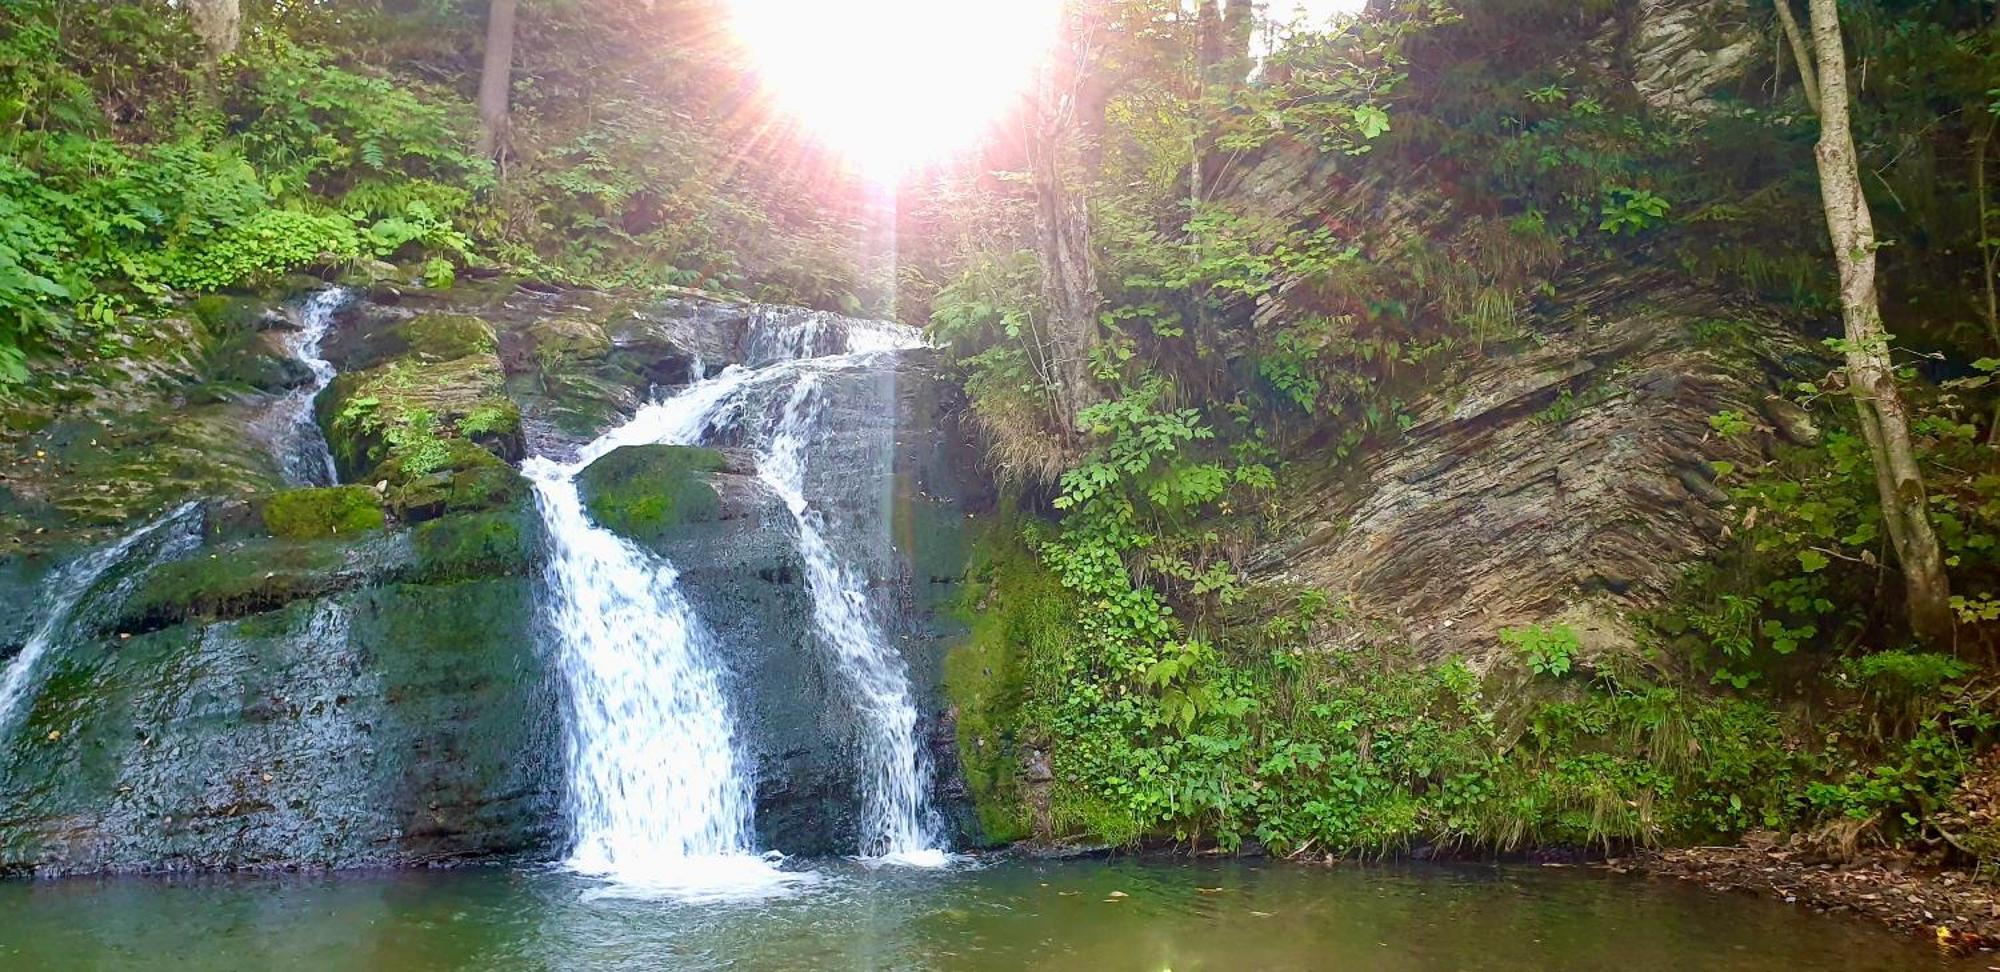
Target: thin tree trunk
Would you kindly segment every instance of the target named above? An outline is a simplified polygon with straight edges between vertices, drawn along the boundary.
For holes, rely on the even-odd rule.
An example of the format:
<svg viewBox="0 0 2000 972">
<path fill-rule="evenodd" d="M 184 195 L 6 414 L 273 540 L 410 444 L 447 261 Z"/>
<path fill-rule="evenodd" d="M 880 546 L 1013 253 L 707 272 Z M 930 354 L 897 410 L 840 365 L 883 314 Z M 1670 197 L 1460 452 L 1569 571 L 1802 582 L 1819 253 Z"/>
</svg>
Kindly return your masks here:
<svg viewBox="0 0 2000 972">
<path fill-rule="evenodd" d="M 203 42 L 211 62 L 235 52 L 240 42 L 242 18 L 239 0 L 188 0 L 187 8 L 196 32 Z"/>
<path fill-rule="evenodd" d="M 1781 27 L 1801 74 L 1802 86 L 1809 105 L 1816 113 L 1821 109 L 1820 92 L 1814 60 L 1790 5 L 1791 0 L 1773 0 Z"/>
<path fill-rule="evenodd" d="M 1074 430 L 1075 413 L 1099 400 L 1090 360 L 1096 345 L 1100 296 L 1091 249 L 1087 198 L 1081 185 L 1082 135 L 1077 114 L 1083 79 L 1091 66 L 1090 48 L 1095 22 L 1090 0 L 1069 0 L 1064 5 L 1062 36 L 1037 89 L 1037 130 L 1029 140 L 1036 205 L 1037 250 L 1058 382 L 1058 400 L 1066 431 Z"/>
<path fill-rule="evenodd" d="M 1977 232 L 1982 261 L 1985 322 L 1998 350 L 2000 350 L 2000 240 L 1991 228 L 1991 206 L 1988 168 L 1989 150 L 1996 128 L 1996 119 L 1989 114 L 1982 128 L 1973 137 L 1973 180 L 1978 211 Z"/>
<path fill-rule="evenodd" d="M 1953 637 L 1953 620 L 1940 545 L 1928 516 L 1928 498 L 1909 430 L 1908 407 L 1896 381 L 1877 291 L 1877 241 L 1863 187 L 1850 123 L 1846 56 L 1836 0 L 1810 0 L 1812 39 L 1816 58 L 1822 131 L 1816 150 L 1826 216 L 1839 270 L 1850 388 L 1874 464 L 1883 517 L 1905 580 L 1908 614 L 1914 633 L 1933 644 L 1947 644 Z"/>
<path fill-rule="evenodd" d="M 517 0 L 491 0 L 478 98 L 482 127 L 479 149 L 483 157 L 497 157 L 508 149 L 511 76 L 515 30 L 514 26 Z"/>
</svg>

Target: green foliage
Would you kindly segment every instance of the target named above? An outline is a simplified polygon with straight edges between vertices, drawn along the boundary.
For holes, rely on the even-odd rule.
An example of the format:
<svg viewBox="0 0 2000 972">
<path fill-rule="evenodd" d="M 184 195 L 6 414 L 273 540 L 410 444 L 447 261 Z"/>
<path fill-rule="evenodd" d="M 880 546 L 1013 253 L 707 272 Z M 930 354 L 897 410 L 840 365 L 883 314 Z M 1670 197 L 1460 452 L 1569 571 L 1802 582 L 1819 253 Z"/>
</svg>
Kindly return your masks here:
<svg viewBox="0 0 2000 972">
<path fill-rule="evenodd" d="M 296 45 L 279 32 L 255 31 L 216 76 L 221 99 L 195 97 L 197 50 L 179 13 L 145 4 L 111 4 L 100 17 L 69 18 L 62 33 L 56 3 L 31 0 L 0 13 L 0 73 L 19 83 L 0 87 L 0 115 L 12 121 L 0 127 L 0 386 L 26 378 L 29 356 L 95 354 L 105 333 L 125 326 L 125 315 L 157 311 L 172 291 L 206 291 L 267 283 L 285 272 L 317 263 L 338 265 L 365 256 L 468 255 L 472 244 L 448 219 L 484 186 L 489 166 L 468 154 L 470 111 L 439 93 L 334 64 L 328 54 Z M 136 121 L 111 131 L 91 100 L 130 104 Z"/>
<path fill-rule="evenodd" d="M 1603 219 L 1598 229 L 1616 235 L 1635 235 L 1661 226 L 1670 207 L 1667 201 L 1651 191 L 1620 186 L 1608 189 L 1602 211 Z"/>
<path fill-rule="evenodd" d="M 1557 624 L 1553 625 L 1533 625 L 1523 628 L 1501 629 L 1500 636 L 1502 643 L 1514 651 L 1530 670 L 1536 674 L 1559 678 L 1569 673 L 1581 648 L 1581 641 L 1576 631 L 1569 625 Z"/>
</svg>

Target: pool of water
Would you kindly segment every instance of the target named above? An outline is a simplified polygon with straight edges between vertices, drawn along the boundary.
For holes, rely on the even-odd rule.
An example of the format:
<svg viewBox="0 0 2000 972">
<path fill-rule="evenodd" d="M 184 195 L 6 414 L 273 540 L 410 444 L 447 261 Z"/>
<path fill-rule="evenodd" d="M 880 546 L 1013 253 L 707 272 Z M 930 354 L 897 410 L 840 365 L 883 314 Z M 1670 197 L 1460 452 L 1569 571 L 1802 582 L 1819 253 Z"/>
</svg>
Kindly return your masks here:
<svg viewBox="0 0 2000 972">
<path fill-rule="evenodd" d="M 524 869 L 297 876 L 0 882 L 0 969 L 654 969 L 1259 970 L 1835 970 L 1839 972 L 1980 969 L 1999 963 L 1985 958 L 1951 961 L 1924 943 L 1867 925 L 1743 895 L 1717 895 L 1689 885 L 1565 869 L 1464 867 L 1300 867 L 1279 863 L 1003 862 L 928 872 L 817 862 L 818 881 L 781 900 L 695 904 L 624 897 L 565 873 Z"/>
</svg>

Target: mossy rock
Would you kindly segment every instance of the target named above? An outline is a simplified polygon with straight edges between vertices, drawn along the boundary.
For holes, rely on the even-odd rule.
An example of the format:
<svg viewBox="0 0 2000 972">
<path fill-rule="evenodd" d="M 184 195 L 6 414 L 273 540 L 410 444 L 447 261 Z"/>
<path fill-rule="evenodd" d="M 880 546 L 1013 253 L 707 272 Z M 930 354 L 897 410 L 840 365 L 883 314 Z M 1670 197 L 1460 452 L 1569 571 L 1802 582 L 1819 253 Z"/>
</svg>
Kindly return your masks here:
<svg viewBox="0 0 2000 972">
<path fill-rule="evenodd" d="M 1065 646 L 1080 637 L 1074 626 L 1084 609 L 1024 544 L 1012 524 L 1002 522 L 987 530 L 976 545 L 969 582 L 960 592 L 959 615 L 970 625 L 967 637 L 950 648 L 943 665 L 946 700 L 957 715 L 956 734 L 961 767 L 985 839 L 997 845 L 1031 836 L 1034 829 L 1033 799 L 1021 777 L 1032 740 L 1024 739 L 1023 698 L 1031 673 L 1057 663 Z"/>
<path fill-rule="evenodd" d="M 387 484 L 386 493 L 390 507 L 405 521 L 419 522 L 454 513 L 492 510 L 512 507 L 524 501 L 528 494 L 528 483 L 517 471 L 487 449 L 468 441 L 454 438 L 437 440 L 430 448 L 394 457 L 377 468 L 376 475 Z"/>
<path fill-rule="evenodd" d="M 350 536 L 384 527 L 385 517 L 378 498 L 373 490 L 359 485 L 295 490 L 277 494 L 266 501 L 261 516 L 271 536 L 281 539 L 314 539 L 338 536 Z"/>
<path fill-rule="evenodd" d="M 726 469 L 725 455 L 714 449 L 661 445 L 621 447 L 586 467 L 579 479 L 579 489 L 592 518 L 604 528 L 641 542 L 656 541 L 681 524 L 716 521 L 720 515 L 720 496 L 706 477 Z"/>
<path fill-rule="evenodd" d="M 318 400 L 318 415 L 342 478 L 357 481 L 372 481 L 376 468 L 395 456 L 407 457 L 412 453 L 435 452 L 435 444 L 476 429 L 482 442 L 506 457 L 523 453 L 519 414 L 502 393 L 503 379 L 499 358 L 493 353 L 476 353 L 452 360 L 424 363 L 408 357 L 364 372 L 339 376 Z"/>
<path fill-rule="evenodd" d="M 610 354 L 614 343 L 604 328 L 592 322 L 562 317 L 550 317 L 535 321 L 527 331 L 533 339 L 536 359 L 544 370 L 557 371 L 570 362 L 601 360 Z"/>
<path fill-rule="evenodd" d="M 337 590 L 344 582 L 339 569 L 356 548 L 344 539 L 310 542 L 282 541 L 250 541 L 208 554 L 168 563 L 149 573 L 134 594 L 126 601 L 112 626 L 122 633 L 156 630 L 194 618 L 235 618 L 273 611 L 289 603 Z"/>
<path fill-rule="evenodd" d="M 271 308 L 266 302 L 254 298 L 219 294 L 211 294 L 196 298 L 191 307 L 194 317 L 209 334 L 220 339 L 260 331 L 271 314 Z"/>
<path fill-rule="evenodd" d="M 209 358 L 207 373 L 211 381 L 273 393 L 299 388 L 311 382 L 314 376 L 310 368 L 272 340 L 268 332 L 246 331 L 221 338 Z"/>
<path fill-rule="evenodd" d="M 414 571 L 406 580 L 424 584 L 453 583 L 471 579 L 528 576 L 540 565 L 540 521 L 525 503 L 509 510 L 448 516 L 420 524 L 412 531 L 411 542 L 415 558 Z"/>
<path fill-rule="evenodd" d="M 498 340 L 493 327 L 482 319 L 468 315 L 440 313 L 420 314 L 396 325 L 393 332 L 414 354 L 441 361 L 450 361 L 480 354 L 497 354 Z"/>
</svg>

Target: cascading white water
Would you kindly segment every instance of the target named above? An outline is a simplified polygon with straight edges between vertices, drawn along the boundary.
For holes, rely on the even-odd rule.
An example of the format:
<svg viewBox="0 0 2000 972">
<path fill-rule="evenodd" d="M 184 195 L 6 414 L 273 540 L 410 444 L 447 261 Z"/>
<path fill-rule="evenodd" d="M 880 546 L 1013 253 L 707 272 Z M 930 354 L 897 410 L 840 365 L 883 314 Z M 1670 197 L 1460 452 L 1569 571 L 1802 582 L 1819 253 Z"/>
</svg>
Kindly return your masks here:
<svg viewBox="0 0 2000 972">
<path fill-rule="evenodd" d="M 820 414 L 819 376 L 842 369 L 871 367 L 874 354 L 920 346 L 920 333 L 907 327 L 760 308 L 748 340 L 749 366 L 734 366 L 641 410 L 632 420 L 584 447 L 571 465 L 534 460 L 528 464 L 555 547 L 550 577 L 576 715 L 572 744 L 572 794 L 577 830 L 572 866 L 628 883 L 661 884 L 660 871 L 682 876 L 684 888 L 702 886 L 700 854 L 747 859 L 750 787 L 737 756 L 708 633 L 691 611 L 671 566 L 588 522 L 572 480 L 581 469 L 620 446 L 651 444 L 701 445 L 720 437 L 754 446 L 760 457 L 760 478 L 784 501 L 794 518 L 818 628 L 861 716 L 862 833 L 856 836 L 865 853 L 901 863 L 933 866 L 949 859 L 936 845 L 928 799 L 931 769 L 917 738 L 917 715 L 903 662 L 870 612 L 862 577 L 833 547 L 820 514 L 807 499 L 806 470 Z"/>
<path fill-rule="evenodd" d="M 109 544 L 87 554 L 59 569 L 44 583 L 39 600 L 47 612 L 0 677 L 0 731 L 12 725 L 17 710 L 30 698 L 39 673 L 39 662 L 64 634 L 69 631 L 79 609 L 107 575 L 141 555 L 153 564 L 187 552 L 199 539 L 199 503 L 187 503 L 149 522 Z M 122 596 L 139 575 L 137 571 L 126 577 L 111 595 Z"/>
<path fill-rule="evenodd" d="M 917 737 L 918 714 L 910 689 L 907 668 L 871 613 L 863 580 L 830 546 L 821 513 L 813 508 L 805 496 L 808 447 L 819 424 L 823 403 L 818 373 L 807 368 L 798 375 L 793 390 L 760 453 L 759 477 L 779 495 L 793 515 L 817 625 L 853 691 L 853 702 L 864 723 L 862 750 L 863 797 L 861 845 L 865 853 L 915 865 L 937 866 L 946 862 L 946 854 L 937 847 L 928 802 L 932 769 Z"/>
<path fill-rule="evenodd" d="M 563 648 L 560 664 L 569 688 L 569 807 L 572 829 L 571 869 L 609 880 L 621 891 L 695 899 L 767 895 L 812 879 L 811 875 L 783 871 L 751 850 L 751 783 L 741 762 L 712 637 L 681 594 L 674 566 L 589 521 L 574 478 L 589 462 L 633 438 L 633 426 L 703 411 L 710 382 L 656 405 L 584 449 L 574 464 L 532 458 L 523 468 L 533 482 L 552 548 L 547 570 L 550 620 Z"/>
<path fill-rule="evenodd" d="M 338 482 L 334 461 L 314 414 L 315 398 L 336 377 L 336 368 L 322 356 L 321 347 L 339 311 L 354 298 L 352 292 L 338 286 L 315 292 L 299 309 L 296 329 L 285 333 L 283 341 L 287 350 L 312 371 L 312 381 L 287 393 L 258 424 L 274 447 L 287 482 L 301 486 L 329 486 Z"/>
</svg>

